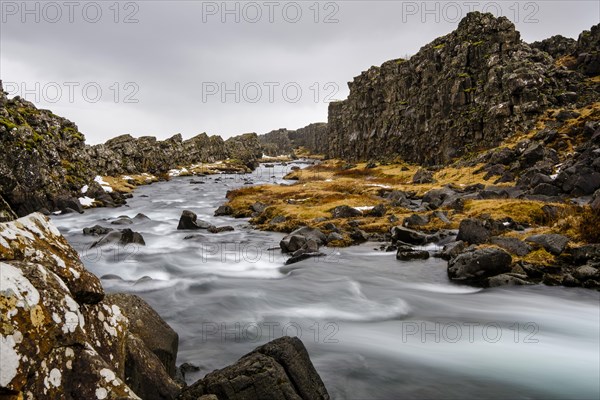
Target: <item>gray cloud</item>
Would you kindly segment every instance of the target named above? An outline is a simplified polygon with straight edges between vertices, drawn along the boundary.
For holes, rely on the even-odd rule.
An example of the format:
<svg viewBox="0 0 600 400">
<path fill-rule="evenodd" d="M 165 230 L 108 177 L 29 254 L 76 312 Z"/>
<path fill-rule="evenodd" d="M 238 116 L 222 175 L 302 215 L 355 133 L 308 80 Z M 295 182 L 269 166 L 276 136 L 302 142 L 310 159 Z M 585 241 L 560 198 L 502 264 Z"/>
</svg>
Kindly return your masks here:
<svg viewBox="0 0 600 400">
<path fill-rule="evenodd" d="M 318 3 L 319 15 L 315 23 L 315 1 L 295 2 L 275 2 L 274 23 L 268 20 L 268 2 L 228 2 L 227 8 L 240 7 L 239 24 L 230 13 L 225 23 L 221 23 L 221 13 L 203 16 L 203 12 L 214 6 L 222 10 L 223 2 L 179 1 L 156 1 L 120 2 L 118 19 L 116 23 L 114 2 L 76 2 L 73 22 L 69 22 L 65 2 L 27 2 L 29 9 L 38 6 L 40 21 L 35 23 L 33 14 L 22 15 L 22 2 L 3 1 L 0 31 L 0 77 L 6 82 L 25 83 L 30 90 L 40 83 L 39 105 L 75 121 L 91 143 L 97 143 L 119 134 L 152 135 L 164 138 L 181 132 L 186 138 L 201 132 L 226 136 L 252 131 L 260 133 L 281 127 L 296 128 L 327 118 L 327 100 L 345 98 L 348 92 L 346 83 L 365 69 L 391 59 L 413 54 L 423 45 L 455 28 L 470 6 L 478 10 L 499 11 L 515 22 L 525 41 L 539 40 L 557 34 L 574 37 L 600 20 L 600 7 L 597 1 L 479 2 L 322 1 Z M 239 103 L 231 93 L 221 100 L 220 93 L 203 98 L 203 88 L 224 85 L 231 90 L 237 82 L 240 88 Z M 97 23 L 85 21 L 95 17 L 93 4 L 99 4 L 103 14 Z M 302 15 L 298 22 L 291 24 L 295 3 L 301 7 Z M 255 23 L 244 21 L 254 17 L 255 4 L 263 11 L 262 18 Z M 65 81 L 78 83 L 71 103 Z M 63 17 L 52 23 L 54 4 L 63 11 Z M 96 103 L 90 101 L 96 87 L 101 87 L 102 95 Z M 301 87 L 302 96 L 294 103 L 294 87 Z M 137 23 L 124 23 L 124 18 L 133 12 Z M 253 103 L 257 86 L 263 91 L 259 102 Z M 271 102 L 268 86 L 278 83 Z M 324 23 L 324 18 L 333 12 L 334 23 Z M 80 89 L 87 84 L 89 92 L 87 99 Z M 63 89 L 60 96 L 54 96 L 56 85 Z M 290 90 L 287 94 L 281 91 L 286 83 Z M 138 103 L 126 103 L 126 95 Z M 83 7 L 88 7 L 89 14 L 82 14 Z M 288 6 L 288 14 L 281 13 Z"/>
</svg>

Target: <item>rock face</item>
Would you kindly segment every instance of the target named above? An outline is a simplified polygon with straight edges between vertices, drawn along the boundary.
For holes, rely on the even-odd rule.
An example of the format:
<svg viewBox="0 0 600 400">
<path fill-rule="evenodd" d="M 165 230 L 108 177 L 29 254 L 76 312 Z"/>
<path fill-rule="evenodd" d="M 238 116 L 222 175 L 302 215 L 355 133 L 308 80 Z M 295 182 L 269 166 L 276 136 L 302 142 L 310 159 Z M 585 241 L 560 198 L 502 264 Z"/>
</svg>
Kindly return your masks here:
<svg viewBox="0 0 600 400">
<path fill-rule="evenodd" d="M 77 196 L 83 186 L 93 180 L 94 172 L 90 167 L 90 161 L 85 148 L 84 137 L 75 124 L 68 120 L 57 116 L 47 110 L 39 110 L 31 103 L 19 97 L 8 99 L 0 81 L 0 194 L 16 214 L 23 216 L 43 208 L 50 210 L 60 209 L 61 205 L 70 202 L 80 207 Z"/>
<path fill-rule="evenodd" d="M 259 136 L 260 141 L 265 155 L 272 156 L 287 155 L 293 152 L 295 148 L 303 147 L 316 154 L 324 154 L 327 150 L 328 146 L 327 141 L 327 123 L 314 123 L 296 130 L 279 129 Z"/>
<path fill-rule="evenodd" d="M 249 166 L 254 166 L 256 161 L 263 154 L 256 134 L 245 134 L 225 140 L 218 136 L 208 136 L 205 132 L 190 139 L 184 141 L 180 133 L 163 141 L 159 141 L 154 137 L 147 137 L 134 138 L 129 135 L 122 135 L 112 139 L 103 144 L 92 146 L 87 149 L 94 170 L 100 175 L 110 175 L 133 174 L 145 172 L 160 174 L 181 166 L 204 162 L 213 162 L 230 158 L 239 160 Z"/>
<path fill-rule="evenodd" d="M 277 400 L 302 399 L 306 400 L 329 399 L 329 394 L 311 362 L 307 351 L 298 338 L 282 337 L 259 347 L 243 357 L 235 364 L 220 370 L 213 371 L 205 377 L 184 390 L 178 400 L 191 400 L 216 398 L 222 400 Z"/>
<path fill-rule="evenodd" d="M 178 336 L 139 298 L 127 294 L 105 296 L 98 279 L 84 268 L 75 252 L 50 222 L 42 214 L 33 214 L 14 221 L 0 224 L 0 313 L 3 317 L 0 323 L 0 353 L 2 357 L 2 368 L 0 374 L 0 392 L 3 398 L 68 399 L 173 399 L 180 391 L 180 386 L 172 380 Z"/>
<path fill-rule="evenodd" d="M 349 83 L 350 93 L 347 100 L 330 103 L 327 131 L 314 147 L 308 146 L 311 151 L 322 150 L 327 156 L 352 160 L 391 159 L 399 156 L 404 160 L 428 165 L 444 163 L 467 152 L 495 146 L 504 138 L 519 130 L 526 131 L 543 112 L 550 107 L 563 106 L 574 99 L 563 94 L 569 92 L 583 92 L 583 77 L 577 72 L 555 65 L 552 56 L 539 48 L 546 48 L 556 54 L 562 52 L 549 44 L 531 46 L 521 41 L 519 33 L 507 18 L 472 12 L 463 19 L 455 31 L 428 44 L 408 60 L 391 60 L 378 67 L 372 67 Z M 598 30 L 594 28 L 580 40 L 582 48 L 592 48 Z M 594 66 L 593 54 L 588 51 L 586 65 Z M 566 41 L 563 47 L 568 51 L 574 47 Z"/>
</svg>

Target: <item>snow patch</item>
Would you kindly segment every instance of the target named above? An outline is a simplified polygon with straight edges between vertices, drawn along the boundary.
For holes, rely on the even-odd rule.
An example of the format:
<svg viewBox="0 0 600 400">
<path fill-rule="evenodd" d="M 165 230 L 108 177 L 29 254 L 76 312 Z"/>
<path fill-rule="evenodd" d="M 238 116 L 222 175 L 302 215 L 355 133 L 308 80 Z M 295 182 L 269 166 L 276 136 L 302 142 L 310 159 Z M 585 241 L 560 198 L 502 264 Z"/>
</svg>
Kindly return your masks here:
<svg viewBox="0 0 600 400">
<path fill-rule="evenodd" d="M 111 186 L 106 182 L 105 182 L 101 176 L 96 176 L 94 180 L 96 182 L 100 185 L 105 192 L 109 193 L 113 192 L 113 190 Z"/>
<path fill-rule="evenodd" d="M 87 192 L 89 188 L 89 186 L 87 185 L 83 186 L 81 189 L 81 193 L 83 194 L 87 193 Z"/>
<path fill-rule="evenodd" d="M 371 210 L 375 207 L 373 206 L 359 206 L 357 207 L 353 207 L 353 208 L 358 210 L 361 211 L 366 211 Z"/>
<path fill-rule="evenodd" d="M 94 198 L 90 198 L 90 197 L 85 196 L 83 197 L 79 197 L 78 199 L 81 205 L 85 207 L 91 207 L 93 204 L 95 200 Z"/>
</svg>

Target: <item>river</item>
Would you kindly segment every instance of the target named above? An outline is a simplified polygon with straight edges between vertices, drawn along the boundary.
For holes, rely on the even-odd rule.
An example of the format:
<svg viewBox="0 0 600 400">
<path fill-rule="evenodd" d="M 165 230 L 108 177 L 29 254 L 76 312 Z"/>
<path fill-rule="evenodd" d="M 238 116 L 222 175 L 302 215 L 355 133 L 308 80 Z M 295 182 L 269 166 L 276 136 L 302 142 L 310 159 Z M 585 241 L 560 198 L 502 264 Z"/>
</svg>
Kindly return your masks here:
<svg viewBox="0 0 600 400">
<path fill-rule="evenodd" d="M 407 262 L 396 261 L 394 254 L 374 250 L 379 244 L 369 243 L 342 249 L 325 249 L 327 257 L 306 260 L 285 268 L 283 255 L 269 249 L 277 246 L 283 234 L 252 230 L 247 220 L 212 216 L 215 209 L 225 201 L 226 191 L 243 185 L 249 176 L 256 183 L 290 183 L 281 179 L 292 164 L 267 169 L 264 165 L 251 174 L 202 177 L 182 177 L 137 188 L 125 207 L 87 210 L 84 214 L 57 215 L 51 218 L 72 245 L 78 250 L 86 267 L 101 278 L 106 291 L 134 293 L 145 299 L 180 335 L 178 363 L 190 362 L 202 368 L 186 377 L 190 383 L 213 370 L 230 364 L 257 346 L 283 334 L 300 336 L 333 399 L 508 399 L 600 399 L 600 292 L 585 289 L 541 286 L 480 289 L 450 283 L 446 274 L 446 262 L 436 258 Z M 125 226 L 143 234 L 147 246 L 89 249 L 95 238 L 82 235 L 82 228 L 98 224 L 115 228 L 110 222 L 121 214 L 132 217 L 141 212 L 152 219 Z M 190 209 L 212 224 L 235 226 L 235 231 L 216 234 L 175 230 L 183 209 Z M 189 184 L 193 180 L 204 180 L 206 184 Z M 191 233 L 202 236 L 185 240 Z"/>
</svg>

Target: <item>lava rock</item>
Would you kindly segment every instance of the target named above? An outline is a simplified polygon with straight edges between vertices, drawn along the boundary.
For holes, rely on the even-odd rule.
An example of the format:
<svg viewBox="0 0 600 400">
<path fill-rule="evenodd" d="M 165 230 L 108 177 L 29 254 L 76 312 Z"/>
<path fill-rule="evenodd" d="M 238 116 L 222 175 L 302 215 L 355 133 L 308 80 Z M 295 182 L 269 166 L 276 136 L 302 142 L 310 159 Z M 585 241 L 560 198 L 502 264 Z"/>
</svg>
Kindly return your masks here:
<svg viewBox="0 0 600 400">
<path fill-rule="evenodd" d="M 555 255 L 560 255 L 565 249 L 569 241 L 568 237 L 558 234 L 541 234 L 527 237 L 526 242 L 532 243 L 542 247 L 549 252 Z"/>
<path fill-rule="evenodd" d="M 298 338 L 283 337 L 274 340 L 256 349 L 243 357 L 234 364 L 225 368 L 211 372 L 202 379 L 185 389 L 179 396 L 177 400 L 198 400 L 201 396 L 212 394 L 223 400 L 241 400 L 245 399 L 268 400 L 308 399 L 319 400 L 326 400 L 330 398 L 328 392 L 310 360 L 307 350 Z"/>
<path fill-rule="evenodd" d="M 221 205 L 215 210 L 214 215 L 215 216 L 228 216 L 233 214 L 233 210 L 231 206 L 227 205 Z"/>
<path fill-rule="evenodd" d="M 494 244 L 518 256 L 525 256 L 531 252 L 532 250 L 531 246 L 517 238 L 505 237 L 499 236 L 490 238 L 490 243 Z"/>
<path fill-rule="evenodd" d="M 396 260 L 407 261 L 421 259 L 427 259 L 430 257 L 430 253 L 428 251 L 415 249 L 408 246 L 401 246 L 398 250 L 396 256 Z"/>
<path fill-rule="evenodd" d="M 280 242 L 280 247 L 283 253 L 292 253 L 302 248 L 307 242 L 310 239 L 316 242 L 319 246 L 325 244 L 327 240 L 327 236 L 318 229 L 304 226 L 297 229 L 284 237 Z"/>
<path fill-rule="evenodd" d="M 197 220 L 197 215 L 193 212 L 188 210 L 184 210 L 181 215 L 177 229 L 180 230 L 187 230 L 208 229 L 214 226 L 213 225 L 201 220 Z"/>
<path fill-rule="evenodd" d="M 482 283 L 487 278 L 512 271 L 511 270 L 512 257 L 506 251 L 495 248 L 481 248 L 465 252 L 450 260 L 448 264 L 448 275 L 450 279 L 472 283 Z"/>
<path fill-rule="evenodd" d="M 391 236 L 393 241 L 399 241 L 410 244 L 417 245 L 422 245 L 428 243 L 428 235 L 402 226 L 391 227 Z"/>
<path fill-rule="evenodd" d="M 429 171 L 425 169 L 421 168 L 414 175 L 412 179 L 413 184 L 418 184 L 433 183 L 434 181 L 433 176 L 433 172 Z"/>
<path fill-rule="evenodd" d="M 462 220 L 459 226 L 459 231 L 457 239 L 471 244 L 479 244 L 486 243 L 489 239 L 491 237 L 492 233 L 484 221 L 477 219 L 466 218 Z"/>
<path fill-rule="evenodd" d="M 342 205 L 342 206 L 335 207 L 335 208 L 331 210 L 332 216 L 332 218 L 336 219 L 339 218 L 351 218 L 361 216 L 363 215 L 361 211 L 355 208 L 346 205 Z"/>
</svg>

